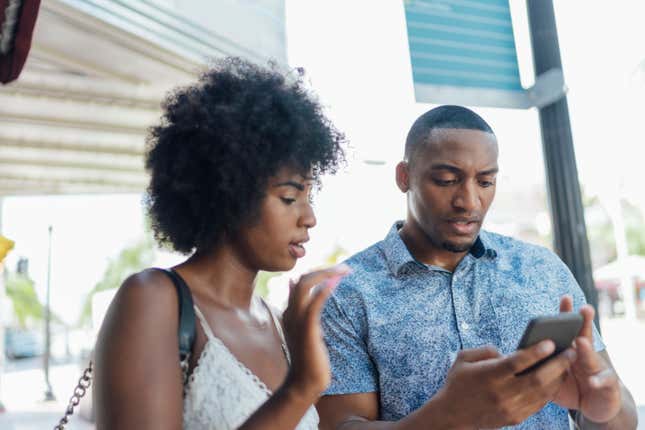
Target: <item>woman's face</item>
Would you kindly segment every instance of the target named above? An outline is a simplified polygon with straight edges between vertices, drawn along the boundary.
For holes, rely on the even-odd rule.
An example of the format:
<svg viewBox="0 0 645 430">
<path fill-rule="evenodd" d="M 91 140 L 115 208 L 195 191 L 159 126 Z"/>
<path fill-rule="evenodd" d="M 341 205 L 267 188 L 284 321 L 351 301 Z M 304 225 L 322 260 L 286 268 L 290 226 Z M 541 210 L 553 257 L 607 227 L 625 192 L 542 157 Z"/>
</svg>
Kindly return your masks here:
<svg viewBox="0 0 645 430">
<path fill-rule="evenodd" d="M 303 175 L 294 169 L 285 167 L 279 170 L 277 175 L 269 179 L 265 197 L 260 204 L 259 219 L 251 221 L 250 225 L 240 230 L 236 243 L 248 263 L 257 270 L 274 271 L 287 271 L 293 268 L 297 260 L 305 255 L 305 249 L 304 245 L 309 239 L 308 230 L 316 225 L 316 219 L 310 201 L 310 194 L 312 186 L 312 179 Z"/>
</svg>

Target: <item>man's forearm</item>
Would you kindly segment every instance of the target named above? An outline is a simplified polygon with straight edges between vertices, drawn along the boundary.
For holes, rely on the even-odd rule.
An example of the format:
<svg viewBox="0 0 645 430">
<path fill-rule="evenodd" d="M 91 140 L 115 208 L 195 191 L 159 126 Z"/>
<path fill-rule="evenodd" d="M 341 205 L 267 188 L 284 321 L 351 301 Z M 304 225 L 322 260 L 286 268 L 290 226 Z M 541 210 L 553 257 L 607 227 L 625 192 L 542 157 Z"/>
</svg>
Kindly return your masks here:
<svg viewBox="0 0 645 430">
<path fill-rule="evenodd" d="M 445 412 L 440 398 L 436 396 L 420 408 L 407 416 L 396 422 L 388 421 L 370 421 L 361 417 L 353 417 L 346 420 L 334 430 L 435 430 L 439 429 L 452 430 L 468 430 L 471 428 L 458 424 L 456 417 L 451 416 Z"/>
</svg>

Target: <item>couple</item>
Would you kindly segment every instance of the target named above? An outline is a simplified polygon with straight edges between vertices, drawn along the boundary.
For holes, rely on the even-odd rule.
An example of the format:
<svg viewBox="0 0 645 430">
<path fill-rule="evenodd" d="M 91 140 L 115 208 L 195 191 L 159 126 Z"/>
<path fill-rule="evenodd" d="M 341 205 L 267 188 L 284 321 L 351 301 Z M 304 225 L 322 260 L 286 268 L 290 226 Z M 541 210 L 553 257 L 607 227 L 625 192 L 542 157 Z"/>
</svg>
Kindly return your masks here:
<svg viewBox="0 0 645 430">
<path fill-rule="evenodd" d="M 96 349 L 95 405 L 98 429 L 343 429 L 474 429 L 516 425 L 528 429 L 567 429 L 569 412 L 583 428 L 633 429 L 637 425 L 634 402 L 616 374 L 593 323 L 593 312 L 564 264 L 549 251 L 479 229 L 495 193 L 498 148 L 495 136 L 486 122 L 468 108 L 445 105 L 425 113 L 413 124 L 405 144 L 405 159 L 396 168 L 396 182 L 408 201 L 407 220 L 394 225 L 384 240 L 349 259 L 347 264 L 307 274 L 291 284 L 288 306 L 282 317 L 253 293 L 257 271 L 288 271 L 304 253 L 309 231 L 316 223 L 310 199 L 322 173 L 334 173 L 343 161 L 343 137 L 324 116 L 319 103 L 308 94 L 301 80 L 230 58 L 204 74 L 198 84 L 176 91 L 165 103 L 162 123 L 151 130 L 146 165 L 151 174 L 147 206 L 157 240 L 191 257 L 172 269 L 189 285 L 198 321 L 189 367 L 190 378 L 183 387 L 178 355 L 178 300 L 171 279 L 160 271 L 146 270 L 128 278 L 118 292 L 102 325 Z M 521 351 L 514 350 L 526 322 L 533 316 L 558 312 L 578 310 L 584 317 L 584 326 L 574 346 L 527 374 L 516 375 L 553 352 L 553 342 L 546 341 Z"/>
</svg>

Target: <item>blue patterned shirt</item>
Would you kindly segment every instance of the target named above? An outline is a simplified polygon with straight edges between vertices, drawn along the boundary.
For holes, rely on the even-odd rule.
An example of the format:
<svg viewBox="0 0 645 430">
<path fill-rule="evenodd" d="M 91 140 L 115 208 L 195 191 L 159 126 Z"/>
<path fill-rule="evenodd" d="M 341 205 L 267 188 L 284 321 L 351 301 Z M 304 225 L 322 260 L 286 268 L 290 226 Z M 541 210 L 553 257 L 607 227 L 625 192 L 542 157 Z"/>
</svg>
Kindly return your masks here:
<svg viewBox="0 0 645 430">
<path fill-rule="evenodd" d="M 532 317 L 558 313 L 560 297 L 565 294 L 572 294 L 575 310 L 585 303 L 584 295 L 569 270 L 555 254 L 545 248 L 529 244 L 493 233 L 482 231 L 474 245 L 452 273 L 444 269 L 419 263 L 410 253 L 398 234 L 401 223 L 396 223 L 384 240 L 351 257 L 347 263 L 354 271 L 344 278 L 324 308 L 322 322 L 332 370 L 332 382 L 325 395 L 379 392 L 381 419 L 394 421 L 403 418 L 423 405 L 443 386 L 447 373 L 460 350 L 493 345 L 504 355 L 515 351 L 526 325 Z M 567 410 L 550 402 L 543 409 L 514 428 L 523 429 L 569 429 Z M 594 346 L 598 351 L 605 347 L 594 327 Z"/>
</svg>

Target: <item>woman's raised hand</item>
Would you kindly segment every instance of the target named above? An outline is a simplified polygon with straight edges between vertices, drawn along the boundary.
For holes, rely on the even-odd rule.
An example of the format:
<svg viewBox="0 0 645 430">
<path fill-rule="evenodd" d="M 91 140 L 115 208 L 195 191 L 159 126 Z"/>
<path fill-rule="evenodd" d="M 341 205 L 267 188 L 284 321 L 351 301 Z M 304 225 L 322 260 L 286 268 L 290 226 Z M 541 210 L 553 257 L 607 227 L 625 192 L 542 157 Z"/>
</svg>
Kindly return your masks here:
<svg viewBox="0 0 645 430">
<path fill-rule="evenodd" d="M 343 277 L 350 272 L 349 266 L 342 264 L 326 269 L 312 272 L 301 276 L 297 282 L 291 281 L 288 306 L 283 315 L 283 325 L 291 357 L 291 366 L 286 382 L 303 400 L 307 399 L 313 403 L 328 386 L 331 380 L 328 353 L 322 335 L 320 323 L 320 314 L 325 302 Z"/>
</svg>

